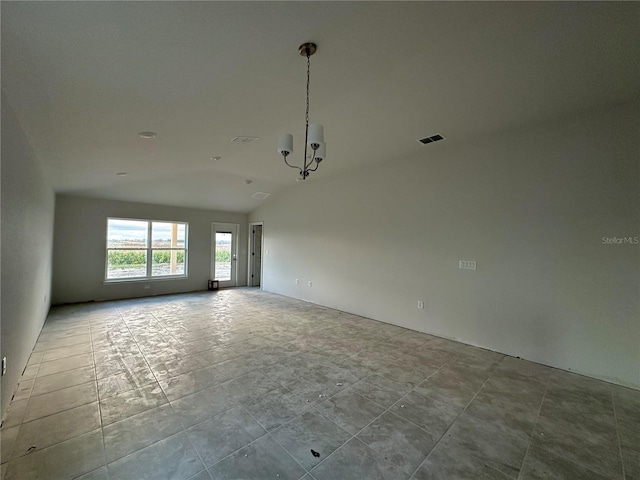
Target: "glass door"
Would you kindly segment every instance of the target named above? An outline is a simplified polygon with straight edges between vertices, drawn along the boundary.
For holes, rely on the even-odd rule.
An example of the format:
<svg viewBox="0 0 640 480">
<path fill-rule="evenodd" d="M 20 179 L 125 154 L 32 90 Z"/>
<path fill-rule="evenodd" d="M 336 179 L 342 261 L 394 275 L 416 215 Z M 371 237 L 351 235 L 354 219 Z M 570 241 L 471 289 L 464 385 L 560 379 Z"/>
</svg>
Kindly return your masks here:
<svg viewBox="0 0 640 480">
<path fill-rule="evenodd" d="M 212 224 L 212 267 L 211 278 L 218 281 L 220 287 L 226 287 L 237 286 L 237 240 L 238 224 L 216 223 Z"/>
</svg>

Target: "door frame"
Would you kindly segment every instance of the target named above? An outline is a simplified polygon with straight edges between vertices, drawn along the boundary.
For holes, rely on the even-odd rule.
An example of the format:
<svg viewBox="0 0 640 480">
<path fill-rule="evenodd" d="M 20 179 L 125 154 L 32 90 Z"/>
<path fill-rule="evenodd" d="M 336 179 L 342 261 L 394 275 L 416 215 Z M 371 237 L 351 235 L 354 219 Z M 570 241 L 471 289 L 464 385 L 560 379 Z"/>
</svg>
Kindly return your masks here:
<svg viewBox="0 0 640 480">
<path fill-rule="evenodd" d="M 215 240 L 217 231 L 230 231 L 232 234 L 231 259 L 231 281 L 219 281 L 220 288 L 235 287 L 238 285 L 238 260 L 237 262 L 238 254 L 240 224 L 224 222 L 212 222 L 211 227 L 211 231 L 210 246 L 211 250 L 210 263 L 210 278 L 215 280 Z"/>
<path fill-rule="evenodd" d="M 264 264 L 264 222 L 258 220 L 258 222 L 249 222 L 248 234 L 249 238 L 248 245 L 248 252 L 247 285 L 253 287 L 253 282 L 252 278 L 254 265 L 252 253 L 254 240 L 253 235 L 253 230 L 255 226 L 262 226 L 262 234 L 260 264 L 260 282 L 259 289 L 263 290 Z"/>
</svg>

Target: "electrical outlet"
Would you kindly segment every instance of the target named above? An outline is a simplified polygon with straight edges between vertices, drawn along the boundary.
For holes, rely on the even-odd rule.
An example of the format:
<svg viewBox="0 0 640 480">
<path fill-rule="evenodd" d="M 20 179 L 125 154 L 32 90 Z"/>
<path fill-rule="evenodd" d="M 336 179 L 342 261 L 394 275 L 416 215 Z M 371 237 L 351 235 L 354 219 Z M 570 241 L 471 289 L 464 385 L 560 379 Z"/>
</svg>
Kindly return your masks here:
<svg viewBox="0 0 640 480">
<path fill-rule="evenodd" d="M 418 301 L 418 303 L 417 308 L 420 309 L 424 309 L 424 301 Z"/>
<path fill-rule="evenodd" d="M 459 263 L 459 269 L 463 269 L 476 270 L 476 261 L 468 261 L 460 260 Z"/>
<path fill-rule="evenodd" d="M 7 359 L 8 358 L 4 357 L 2 359 L 2 375 L 3 377 L 6 373 L 7 367 Z"/>
<path fill-rule="evenodd" d="M 309 281 L 308 284 L 309 287 L 312 287 L 312 281 Z"/>
<path fill-rule="evenodd" d="M 299 285 L 300 281 L 299 283 L 299 279 L 295 279 L 295 284 L 298 285 Z"/>
</svg>

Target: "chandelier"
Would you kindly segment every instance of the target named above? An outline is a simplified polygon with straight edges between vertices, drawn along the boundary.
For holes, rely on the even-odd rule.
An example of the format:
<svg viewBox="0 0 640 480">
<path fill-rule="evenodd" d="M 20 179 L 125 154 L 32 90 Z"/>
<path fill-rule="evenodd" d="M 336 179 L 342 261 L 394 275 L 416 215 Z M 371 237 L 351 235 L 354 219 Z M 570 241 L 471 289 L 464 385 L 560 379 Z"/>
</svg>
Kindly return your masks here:
<svg viewBox="0 0 640 480">
<path fill-rule="evenodd" d="M 310 57 L 316 52 L 317 48 L 316 44 L 312 43 L 304 43 L 299 48 L 299 54 L 307 58 L 306 104 L 305 123 L 305 141 L 303 167 L 293 165 L 288 162 L 287 158 L 293 151 L 293 135 L 289 134 L 284 134 L 280 135 L 278 146 L 278 152 L 282 155 L 287 166 L 298 169 L 300 174 L 299 180 L 304 180 L 313 172 L 317 170 L 321 161 L 325 159 L 326 153 L 326 147 L 324 140 L 323 126 L 319 124 L 309 124 L 309 111 Z M 307 151 L 310 148 L 312 152 Z"/>
</svg>

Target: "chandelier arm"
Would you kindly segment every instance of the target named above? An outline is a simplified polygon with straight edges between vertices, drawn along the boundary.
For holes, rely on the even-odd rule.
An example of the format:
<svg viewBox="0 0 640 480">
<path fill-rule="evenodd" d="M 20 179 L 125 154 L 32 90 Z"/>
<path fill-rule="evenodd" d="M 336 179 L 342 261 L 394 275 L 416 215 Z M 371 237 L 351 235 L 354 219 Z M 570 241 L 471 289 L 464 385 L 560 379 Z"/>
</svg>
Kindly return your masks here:
<svg viewBox="0 0 640 480">
<path fill-rule="evenodd" d="M 307 168 L 307 172 L 314 172 L 318 169 L 319 163 L 316 162 L 315 164 L 315 168 L 311 169 Z M 310 161 L 309 166 L 310 166 L 314 163 L 316 152 L 316 150 L 313 150 L 313 155 Z"/>
<path fill-rule="evenodd" d="M 302 176 L 302 170 L 300 167 L 293 165 L 289 164 L 287 160 L 287 155 L 283 155 L 284 161 L 286 165 L 292 168 L 297 168 Z"/>
</svg>

